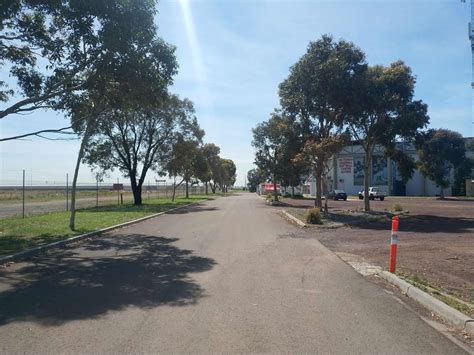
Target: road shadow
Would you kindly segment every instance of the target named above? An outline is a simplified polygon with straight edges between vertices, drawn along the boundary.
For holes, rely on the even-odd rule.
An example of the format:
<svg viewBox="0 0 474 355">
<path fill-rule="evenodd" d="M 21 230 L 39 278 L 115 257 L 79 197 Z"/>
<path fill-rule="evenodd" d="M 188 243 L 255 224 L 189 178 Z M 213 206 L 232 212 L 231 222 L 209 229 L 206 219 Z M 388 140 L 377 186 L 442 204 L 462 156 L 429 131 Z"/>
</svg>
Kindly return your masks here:
<svg viewBox="0 0 474 355">
<path fill-rule="evenodd" d="M 442 198 L 438 197 L 434 199 L 437 201 L 442 201 L 459 202 L 470 202 L 474 204 L 474 199 L 472 198 L 465 197 L 459 196 L 461 197 L 446 197 Z"/>
<path fill-rule="evenodd" d="M 105 315 L 109 312 L 123 310 L 130 307 L 149 309 L 162 305 L 181 306 L 194 304 L 205 295 L 204 289 L 192 280 L 191 274 L 209 270 L 216 264 L 213 259 L 197 256 L 190 250 L 179 248 L 171 244 L 179 239 L 145 235 L 130 234 L 118 236 L 108 236 L 90 240 L 77 245 L 55 250 L 36 257 L 15 271 L 0 270 L 0 326 L 13 322 L 24 321 L 32 321 L 48 326 L 57 326 L 69 321 L 95 318 Z"/>
<path fill-rule="evenodd" d="M 399 230 L 405 232 L 428 233 L 444 233 L 463 234 L 468 233 L 474 235 L 474 218 L 454 217 L 445 217 L 429 215 L 416 215 L 410 216 L 402 217 L 399 224 Z M 389 217 L 387 219 L 369 222 L 359 223 L 350 226 L 354 228 L 373 230 L 382 230 L 386 231 L 391 229 L 391 223 Z"/>
<path fill-rule="evenodd" d="M 183 214 L 199 212 L 213 211 L 220 210 L 216 207 L 211 207 L 201 204 L 193 204 L 193 205 L 174 210 L 167 212 L 167 214 Z"/>
</svg>

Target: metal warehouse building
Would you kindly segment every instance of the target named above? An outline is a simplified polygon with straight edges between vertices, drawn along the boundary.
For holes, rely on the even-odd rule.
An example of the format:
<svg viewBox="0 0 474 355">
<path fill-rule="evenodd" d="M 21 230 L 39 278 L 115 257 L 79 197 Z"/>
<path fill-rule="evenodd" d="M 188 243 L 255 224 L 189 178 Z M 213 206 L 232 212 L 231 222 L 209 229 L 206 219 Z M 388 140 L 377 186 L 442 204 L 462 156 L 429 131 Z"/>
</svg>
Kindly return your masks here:
<svg viewBox="0 0 474 355">
<path fill-rule="evenodd" d="M 432 196 L 439 195 L 440 189 L 434 182 L 429 179 L 424 177 L 417 169 L 411 178 L 405 185 L 402 181 L 398 173 L 396 162 L 384 156 L 384 149 L 379 146 L 374 149 L 371 169 L 370 170 L 370 186 L 377 186 L 386 191 L 389 195 L 410 196 Z M 339 189 L 345 190 L 348 195 L 355 195 L 363 189 L 364 177 L 364 151 L 361 145 L 354 143 L 343 148 L 340 153 L 333 157 L 330 162 L 330 169 L 328 181 L 328 190 Z M 418 161 L 416 150 L 412 144 L 400 143 L 396 147 Z M 316 189 L 316 184 L 313 178 L 304 185 L 309 185 L 309 193 L 314 196 Z M 449 196 L 453 193 L 450 187 L 444 190 L 444 195 Z M 474 138 L 466 138 L 466 144 L 474 139 Z M 474 158 L 472 152 L 468 152 L 468 156 Z"/>
</svg>

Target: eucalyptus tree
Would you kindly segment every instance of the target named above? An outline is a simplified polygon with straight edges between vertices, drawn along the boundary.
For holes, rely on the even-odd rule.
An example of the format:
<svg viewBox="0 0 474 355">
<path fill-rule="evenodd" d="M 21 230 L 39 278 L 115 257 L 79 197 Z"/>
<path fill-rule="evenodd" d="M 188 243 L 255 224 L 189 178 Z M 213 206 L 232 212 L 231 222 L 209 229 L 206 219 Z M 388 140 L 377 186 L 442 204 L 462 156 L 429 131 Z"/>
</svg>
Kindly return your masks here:
<svg viewBox="0 0 474 355">
<path fill-rule="evenodd" d="M 221 189 L 225 194 L 228 190 L 228 186 L 229 187 L 233 186 L 236 180 L 236 167 L 234 161 L 230 159 L 221 158 L 223 159 L 220 159 L 220 163 L 221 175 L 219 183 Z"/>
<path fill-rule="evenodd" d="M 462 168 L 465 163 L 469 167 L 467 163 L 465 142 L 461 134 L 457 132 L 445 129 L 430 129 L 423 135 L 423 139 L 418 142 L 419 167 L 422 174 L 435 182 L 440 189 L 440 197 L 444 199 L 444 189 L 450 186 L 451 176 L 452 171 L 456 174 L 458 169 Z"/>
<path fill-rule="evenodd" d="M 252 130 L 253 134 L 253 138 L 252 145 L 255 149 L 255 165 L 268 176 L 270 176 L 274 187 L 274 199 L 278 201 L 277 183 L 283 179 L 287 171 L 287 164 L 292 163 L 286 160 L 288 144 L 287 139 L 292 128 L 292 121 L 286 116 L 280 112 L 274 111 L 269 120 L 259 124 Z"/>
<path fill-rule="evenodd" d="M 207 192 L 207 187 L 208 183 L 211 188 L 212 193 L 216 193 L 216 188 L 218 183 L 221 179 L 222 174 L 220 153 L 220 148 L 216 145 L 212 143 L 204 144 L 201 150 L 205 160 L 209 168 L 208 174 L 203 181 L 205 182 L 206 186 L 206 190 Z"/>
<path fill-rule="evenodd" d="M 366 70 L 365 54 L 351 42 L 342 40 L 336 41 L 329 35 L 323 35 L 321 39 L 309 43 L 306 53 L 291 67 L 289 77 L 279 85 L 280 102 L 284 111 L 296 117 L 302 129 L 305 140 L 309 140 L 317 145 L 324 145 L 325 140 L 333 141 L 339 137 L 344 129 L 344 123 L 347 117 L 346 109 L 350 107 L 351 93 L 355 88 L 358 76 Z M 317 155 L 309 167 L 316 180 L 316 192 L 315 207 L 322 207 L 321 199 L 323 175 L 325 167 L 330 156 L 324 150 L 313 150 Z"/>
<path fill-rule="evenodd" d="M 323 186 L 327 186 L 327 175 L 329 171 L 329 159 L 338 153 L 348 141 L 348 135 L 345 133 L 338 136 L 334 135 L 330 135 L 324 139 L 318 142 L 310 139 L 311 140 L 306 141 L 301 151 L 295 156 L 294 161 L 297 165 L 310 166 L 317 166 L 320 170 Z M 328 214 L 328 200 L 329 200 L 327 187 L 325 190 L 325 202 L 323 212 L 326 217 Z M 322 205 L 317 207 L 322 208 Z"/>
<path fill-rule="evenodd" d="M 282 185 L 291 187 L 291 196 L 294 197 L 294 187 L 299 185 L 307 178 L 309 170 L 308 168 L 311 164 L 302 163 L 296 159 L 297 155 L 302 151 L 305 145 L 305 138 L 299 122 L 294 117 L 286 115 L 285 117 L 286 123 L 284 133 L 284 138 L 282 148 L 282 153 L 280 158 L 282 162 L 280 166 L 281 181 Z"/>
<path fill-rule="evenodd" d="M 250 192 L 256 192 L 257 188 L 259 184 L 266 181 L 265 174 L 264 172 L 257 168 L 258 169 L 252 169 L 247 172 L 247 186 Z"/>
<path fill-rule="evenodd" d="M 368 196 L 368 191 L 370 183 L 370 170 L 374 150 L 377 144 L 384 147 L 388 155 L 396 160 L 405 181 L 412 175 L 415 165 L 412 159 L 401 151 L 396 149 L 396 140 L 402 140 L 406 142 L 414 142 L 420 130 L 428 125 L 427 105 L 420 100 L 414 100 L 414 91 L 416 80 L 408 66 L 402 61 L 397 61 L 386 67 L 381 65 L 371 66 L 358 77 L 357 89 L 353 91 L 353 98 L 350 102 L 351 115 L 347 122 L 352 135 L 361 145 L 365 153 L 364 166 L 364 196 Z M 366 211 L 370 210 L 369 198 L 365 198 L 364 206 Z"/>
<path fill-rule="evenodd" d="M 195 178 L 199 180 L 204 183 L 205 187 L 205 194 L 208 195 L 208 185 L 212 178 L 212 173 L 210 165 L 205 155 L 204 147 L 202 146 L 198 148 L 195 156 L 194 169 Z"/>
<path fill-rule="evenodd" d="M 179 136 L 171 148 L 171 153 L 163 169 L 173 180 L 173 188 L 172 201 L 174 201 L 177 188 L 183 183 L 185 183 L 186 189 L 186 198 L 189 198 L 189 184 L 196 175 L 201 167 L 198 163 L 200 163 L 199 156 L 200 153 L 199 146 L 202 136 L 187 137 Z"/>
<path fill-rule="evenodd" d="M 114 110 L 106 111 L 99 116 L 95 128 L 95 132 L 91 137 L 85 151 L 84 161 L 91 166 L 105 171 L 117 169 L 129 178 L 134 198 L 134 205 L 142 205 L 142 187 L 147 173 L 151 170 L 160 170 L 172 157 L 169 152 L 180 142 L 186 139 L 201 139 L 203 132 L 199 127 L 195 116 L 192 102 L 186 99 L 181 100 L 173 94 L 161 102 L 160 107 L 143 109 L 138 108 L 126 111 Z"/>
<path fill-rule="evenodd" d="M 156 0 L 83 1 L 63 0 L 10 0 L 0 5 L 0 68 L 8 70 L 15 83 L 12 84 L 0 79 L 0 101 L 6 104 L 0 110 L 0 119 L 13 115 L 43 109 L 64 110 L 67 114 L 71 114 L 71 108 L 78 96 L 82 96 L 90 91 L 101 91 L 105 81 L 118 92 L 131 98 L 155 97 L 164 85 L 168 85 L 176 69 L 173 48 L 157 37 L 154 16 L 156 12 Z M 149 82 L 156 78 L 156 83 L 145 93 L 135 89 L 135 85 L 143 82 L 143 67 L 154 68 L 145 75 Z"/>
<path fill-rule="evenodd" d="M 101 119 L 110 118 L 112 112 L 127 116 L 132 112 L 146 114 L 161 109 L 168 95 L 168 86 L 172 84 L 173 75 L 177 73 L 177 64 L 174 53 L 175 48 L 164 41 L 157 34 L 157 28 L 154 22 L 155 0 L 120 0 L 112 2 L 78 2 L 63 0 L 60 4 L 61 10 L 57 16 L 59 23 L 71 24 L 62 31 L 87 32 L 78 39 L 72 35 L 67 37 L 66 51 L 70 60 L 84 61 L 93 63 L 77 75 L 82 81 L 79 87 L 54 98 L 54 107 L 64 109 L 70 117 L 74 131 L 82 137 L 74 174 L 71 204 L 70 228 L 74 230 L 75 220 L 75 190 L 80 162 L 91 137 L 95 134 Z M 68 50 L 69 43 L 73 43 L 73 47 Z M 76 53 L 76 48 L 83 49 Z"/>
</svg>

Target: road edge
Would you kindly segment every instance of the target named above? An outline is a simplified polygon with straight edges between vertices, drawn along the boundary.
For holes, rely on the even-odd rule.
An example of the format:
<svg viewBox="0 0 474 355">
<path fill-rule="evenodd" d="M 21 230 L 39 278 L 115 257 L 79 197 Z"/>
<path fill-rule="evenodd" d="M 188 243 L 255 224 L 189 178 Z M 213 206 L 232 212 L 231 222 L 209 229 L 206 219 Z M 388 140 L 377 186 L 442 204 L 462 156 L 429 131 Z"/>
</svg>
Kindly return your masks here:
<svg viewBox="0 0 474 355">
<path fill-rule="evenodd" d="M 471 335 L 474 335 L 474 319 L 471 318 L 458 310 L 453 308 L 422 290 L 397 276 L 387 271 L 381 271 L 376 275 L 400 289 L 404 295 L 418 302 L 431 311 L 437 314 L 446 321 L 454 326 L 463 330 Z"/>
<path fill-rule="evenodd" d="M 416 301 L 431 311 L 437 314 L 450 324 L 474 336 L 474 319 L 473 319 L 432 296 L 415 286 L 409 283 L 397 276 L 387 271 L 382 271 L 376 274 L 378 276 L 397 287 L 408 297 Z"/>
<path fill-rule="evenodd" d="M 306 224 L 296 217 L 295 217 L 286 211 L 284 210 L 280 210 L 280 212 L 283 216 L 285 218 L 296 224 L 301 228 L 305 228 L 308 227 L 307 224 Z"/>
<path fill-rule="evenodd" d="M 96 236 L 109 231 L 121 228 L 153 218 L 199 203 L 210 200 L 206 199 L 203 199 L 181 206 L 164 211 L 129 221 L 83 234 L 71 237 L 58 241 L 33 248 L 20 252 L 0 257 L 0 265 L 10 262 L 16 261 L 27 258 L 47 250 L 66 245 L 87 238 Z"/>
</svg>

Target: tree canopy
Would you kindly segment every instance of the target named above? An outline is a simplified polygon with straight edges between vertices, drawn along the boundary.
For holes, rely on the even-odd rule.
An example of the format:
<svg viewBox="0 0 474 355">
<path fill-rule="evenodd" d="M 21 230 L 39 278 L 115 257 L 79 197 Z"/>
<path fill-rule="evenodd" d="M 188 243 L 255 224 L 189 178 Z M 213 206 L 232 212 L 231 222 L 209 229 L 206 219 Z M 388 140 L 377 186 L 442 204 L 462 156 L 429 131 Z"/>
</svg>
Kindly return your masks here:
<svg viewBox="0 0 474 355">
<path fill-rule="evenodd" d="M 221 189 L 223 192 L 227 192 L 228 188 L 234 185 L 234 184 L 236 180 L 236 167 L 234 162 L 230 159 L 222 159 L 221 157 L 220 162 L 220 167 L 221 171 L 219 184 Z"/>
<path fill-rule="evenodd" d="M 259 124 L 253 129 L 253 138 L 252 145 L 255 149 L 255 159 L 254 163 L 263 174 L 270 177 L 274 185 L 274 199 L 278 201 L 278 192 L 276 188 L 277 182 L 284 181 L 288 181 L 294 177 L 294 172 L 292 159 L 294 158 L 293 153 L 297 152 L 299 147 L 295 138 L 294 126 L 294 120 L 289 116 L 285 115 L 281 112 L 276 111 L 271 115 L 270 119 Z"/>
<path fill-rule="evenodd" d="M 349 109 L 352 105 L 352 92 L 357 87 L 359 75 L 367 69 L 364 53 L 351 42 L 342 40 L 336 41 L 329 35 L 323 35 L 319 40 L 309 43 L 306 53 L 290 69 L 290 73 L 287 79 L 282 82 L 279 87 L 280 103 L 284 111 L 296 117 L 299 122 L 304 140 L 310 140 L 315 144 L 324 144 L 324 139 L 333 141 L 342 134 Z M 322 207 L 321 199 L 323 174 L 330 155 L 323 150 L 318 150 L 318 158 L 310 160 L 314 163 L 309 167 L 316 179 L 316 192 L 315 207 Z"/>
<path fill-rule="evenodd" d="M 423 135 L 423 139 L 418 141 L 419 168 L 423 175 L 433 180 L 440 189 L 440 196 L 444 197 L 443 190 L 451 185 L 451 173 L 454 172 L 466 163 L 466 146 L 461 134 L 457 132 L 445 129 L 430 129 Z"/>
<path fill-rule="evenodd" d="M 256 192 L 257 188 L 258 185 L 266 180 L 264 171 L 263 173 L 259 168 L 256 169 L 252 169 L 248 171 L 247 176 L 247 185 L 250 192 Z"/>
<path fill-rule="evenodd" d="M 100 115 L 95 133 L 91 138 L 85 153 L 85 162 L 92 166 L 105 170 L 119 169 L 125 176 L 129 177 L 134 195 L 135 204 L 141 204 L 141 190 L 147 173 L 150 169 L 158 170 L 175 159 L 173 151 L 177 146 L 181 146 L 181 142 L 188 140 L 201 141 L 204 132 L 199 128 L 194 112 L 194 108 L 192 102 L 186 99 L 182 100 L 173 94 L 163 101 L 160 106 L 150 110 L 106 111 Z M 181 159 L 187 158 L 193 151 L 189 151 L 182 155 Z"/>
<path fill-rule="evenodd" d="M 172 148 L 170 156 L 163 169 L 174 180 L 173 185 L 173 195 L 172 199 L 174 202 L 176 188 L 180 186 L 184 181 L 186 184 L 186 198 L 189 198 L 189 184 L 193 178 L 197 176 L 200 161 L 199 158 L 200 153 L 199 144 L 202 137 L 190 137 L 186 138 L 181 136 L 175 142 Z M 175 182 L 178 177 L 182 178 L 179 182 Z"/>
<path fill-rule="evenodd" d="M 0 82 L 0 100 L 7 105 L 0 110 L 0 118 L 44 108 L 74 112 L 83 102 L 90 102 L 94 96 L 91 92 L 108 92 L 109 105 L 126 98 L 143 103 L 155 100 L 172 81 L 172 77 L 176 72 L 177 65 L 174 55 L 174 48 L 158 37 L 154 17 L 156 9 L 154 0 L 124 0 L 83 2 L 70 0 L 13 0 L 0 5 L 0 67 L 8 68 L 17 85 L 18 91 L 4 81 Z M 147 90 L 139 90 L 145 87 L 140 83 L 147 83 Z"/>
<path fill-rule="evenodd" d="M 376 144 L 386 148 L 387 155 L 393 157 L 400 167 L 399 171 L 405 181 L 412 175 L 415 167 L 413 160 L 402 152 L 396 150 L 396 141 L 401 139 L 406 142 L 415 142 L 421 128 L 425 128 L 429 121 L 427 113 L 427 105 L 420 100 L 414 100 L 414 91 L 416 80 L 410 68 L 402 61 L 397 61 L 387 66 L 377 65 L 369 67 L 359 75 L 356 89 L 353 94 L 353 101 L 350 106 L 351 114 L 347 122 L 354 139 L 361 144 L 365 152 L 364 169 L 364 196 L 368 196 L 368 190 L 371 182 L 369 174 L 372 161 L 372 157 Z M 365 210 L 370 211 L 369 199 L 365 198 Z"/>
</svg>

